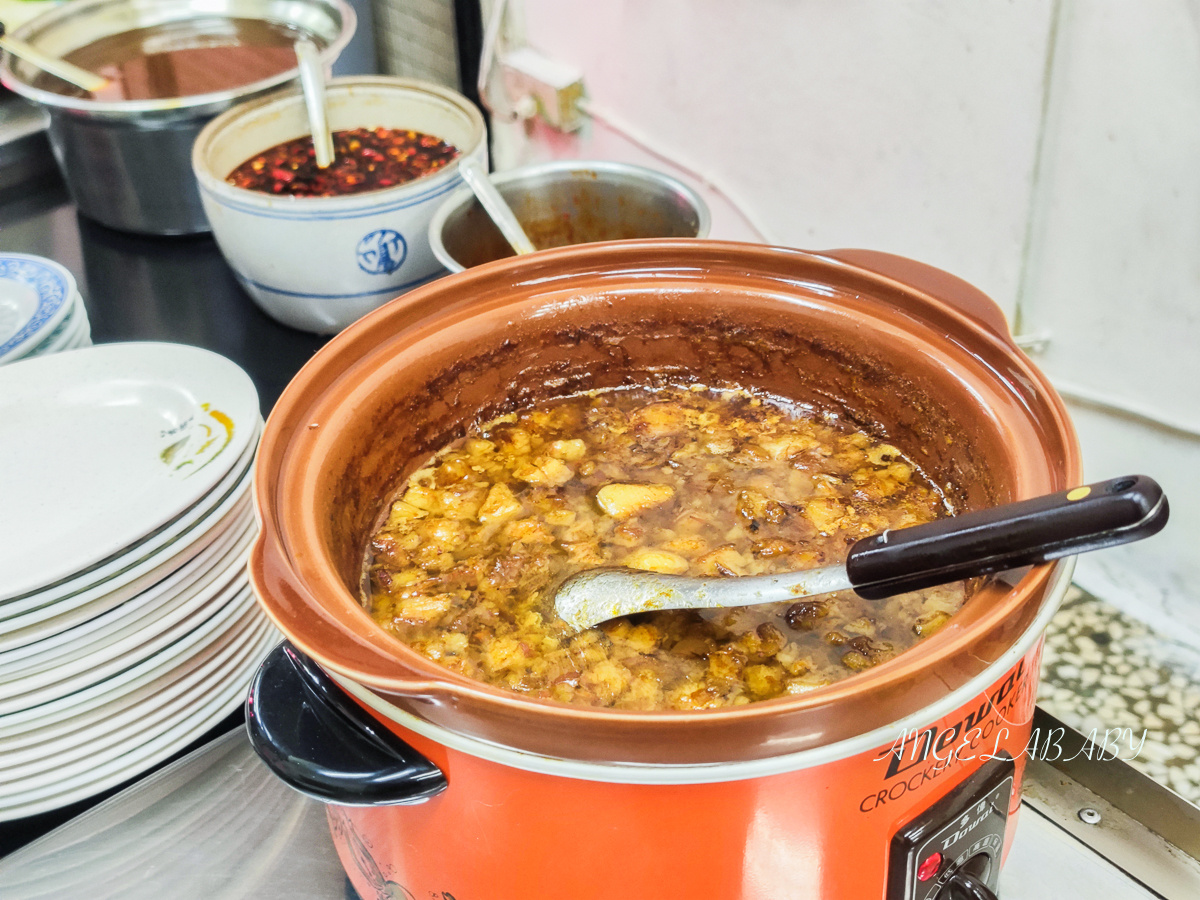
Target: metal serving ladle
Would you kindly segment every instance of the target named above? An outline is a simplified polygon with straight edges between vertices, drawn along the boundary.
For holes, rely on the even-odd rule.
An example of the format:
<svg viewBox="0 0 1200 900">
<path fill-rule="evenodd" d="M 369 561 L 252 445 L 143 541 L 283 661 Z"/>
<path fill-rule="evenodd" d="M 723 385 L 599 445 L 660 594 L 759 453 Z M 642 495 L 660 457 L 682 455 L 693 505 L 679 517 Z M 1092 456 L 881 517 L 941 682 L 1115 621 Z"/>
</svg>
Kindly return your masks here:
<svg viewBox="0 0 1200 900">
<path fill-rule="evenodd" d="M 45 53 L 27 42 L 8 36 L 4 24 L 0 22 L 0 48 L 51 74 L 91 93 L 98 93 L 111 83 L 108 79 L 58 58 Z"/>
<path fill-rule="evenodd" d="M 600 568 L 578 573 L 562 583 L 553 597 L 557 615 L 579 631 L 618 616 L 656 610 L 722 608 L 798 599 L 849 589 L 871 600 L 1138 540 L 1158 533 L 1170 515 L 1167 500 L 1157 482 L 1145 476 L 1128 476 L 899 530 L 889 531 L 853 543 L 845 563 L 785 574 L 728 578 L 677 576 L 624 568 Z"/>
<path fill-rule="evenodd" d="M 311 40 L 303 39 L 295 41 L 294 48 L 298 62 L 301 84 L 305 102 L 307 115 L 314 145 L 316 166 L 320 169 L 328 168 L 334 162 L 335 152 L 331 130 L 328 125 L 325 92 L 325 79 L 316 45 Z"/>
<path fill-rule="evenodd" d="M 536 249 L 523 229 L 511 208 L 496 189 L 485 171 L 476 160 L 467 158 L 460 161 L 459 168 L 463 178 L 470 187 L 486 211 L 515 252 L 519 255 L 531 253 Z"/>
</svg>

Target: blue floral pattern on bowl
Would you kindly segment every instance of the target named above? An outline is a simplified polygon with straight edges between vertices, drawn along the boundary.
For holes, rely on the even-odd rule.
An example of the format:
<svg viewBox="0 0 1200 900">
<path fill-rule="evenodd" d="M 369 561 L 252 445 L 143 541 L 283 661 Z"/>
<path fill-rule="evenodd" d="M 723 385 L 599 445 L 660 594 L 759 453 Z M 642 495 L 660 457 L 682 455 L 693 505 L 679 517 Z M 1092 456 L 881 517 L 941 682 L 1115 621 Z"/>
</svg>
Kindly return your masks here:
<svg viewBox="0 0 1200 900">
<path fill-rule="evenodd" d="M 391 229 L 380 229 L 366 234 L 356 245 L 356 256 L 359 268 L 369 274 L 383 275 L 390 274 L 400 268 L 407 255 L 407 243 L 400 233 Z"/>
<path fill-rule="evenodd" d="M 47 261 L 42 261 L 32 257 L 13 255 L 0 255 L 0 280 L 16 281 L 32 287 L 37 297 L 37 306 L 31 317 L 6 340 L 0 346 L 0 357 L 7 355 L 24 344 L 57 315 L 72 298 L 73 286 L 60 270 Z"/>
</svg>

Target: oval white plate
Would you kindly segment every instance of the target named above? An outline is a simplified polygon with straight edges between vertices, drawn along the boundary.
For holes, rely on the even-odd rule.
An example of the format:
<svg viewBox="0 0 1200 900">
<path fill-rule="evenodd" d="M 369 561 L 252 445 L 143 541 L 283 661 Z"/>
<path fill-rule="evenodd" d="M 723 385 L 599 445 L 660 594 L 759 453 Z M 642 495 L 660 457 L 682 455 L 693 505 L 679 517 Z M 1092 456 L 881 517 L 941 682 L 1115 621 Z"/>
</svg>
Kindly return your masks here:
<svg viewBox="0 0 1200 900">
<path fill-rule="evenodd" d="M 214 716 L 213 723 L 234 710 L 244 696 L 250 680 L 250 673 L 244 673 L 243 678 L 230 684 L 191 709 L 178 713 L 152 733 L 135 733 L 98 755 L 95 760 L 87 759 L 53 772 L 17 782 L 9 786 L 22 788 L 19 793 L 10 793 L 0 796 L 0 811 L 12 803 L 24 803 L 59 794 L 65 789 L 86 787 L 94 790 L 96 782 L 114 774 L 140 771 L 146 758 L 152 756 L 159 747 L 172 745 L 175 740 L 187 736 L 180 745 L 186 744 L 192 735 L 192 729 L 219 709 L 222 713 Z M 206 729 L 198 729 L 196 735 Z"/>
<path fill-rule="evenodd" d="M 63 711 L 70 708 L 86 708 L 105 702 L 130 691 L 171 671 L 191 656 L 202 651 L 212 637 L 212 629 L 222 624 L 215 617 L 205 624 L 210 627 L 197 629 L 170 646 L 101 682 L 69 695 L 34 707 L 0 715 L 0 734 L 7 734 L 31 723 L 39 724 L 51 721 Z M 246 616 L 266 615 L 249 605 Z M 246 602 L 240 598 L 234 602 L 241 608 Z"/>
<path fill-rule="evenodd" d="M 110 593 L 136 579 L 143 587 L 147 583 L 141 578 L 150 562 L 157 559 L 156 565 L 169 558 L 208 528 L 220 509 L 225 508 L 245 490 L 251 479 L 253 463 L 262 424 L 260 418 L 251 442 L 221 482 L 185 512 L 135 545 L 72 577 L 32 592 L 0 600 L 0 622 L 85 592 L 95 597 L 98 593 Z"/>
<path fill-rule="evenodd" d="M 236 685 L 240 700 L 244 700 L 254 673 L 278 640 L 278 636 L 260 630 L 259 625 L 249 626 L 244 617 L 215 638 L 216 642 L 235 642 L 253 648 L 253 652 L 242 657 L 239 665 L 231 671 L 220 685 L 200 702 L 176 711 L 177 720 L 194 718 L 204 706 L 209 705 L 215 694 L 226 694 L 232 685 Z M 109 762 L 116 767 L 123 762 L 121 749 L 128 749 L 129 744 L 140 744 L 149 738 L 159 738 L 166 729 L 158 727 L 156 734 L 134 729 L 124 736 L 125 748 L 117 749 L 111 748 L 104 754 L 91 759 L 85 758 L 72 768 L 63 768 L 37 779 L 32 783 L 15 783 L 7 780 L 0 790 L 0 806 L 14 796 L 24 800 L 32 791 L 41 794 L 56 794 L 63 788 L 91 782 L 100 771 L 101 763 Z M 226 710 L 226 714 L 233 709 L 231 705 Z"/>
<path fill-rule="evenodd" d="M 90 327 L 86 319 L 82 298 L 76 290 L 66 314 L 53 329 L 47 331 L 43 329 L 37 336 L 39 340 L 35 345 L 17 354 L 0 358 L 0 362 L 5 363 L 70 348 L 73 342 L 86 331 L 90 332 Z"/>
<path fill-rule="evenodd" d="M 7 631 L 10 621 L 0 621 L 0 649 L 8 650 L 46 639 L 115 608 L 136 594 L 135 586 L 97 597 L 81 605 L 77 603 L 75 597 L 67 598 L 49 610 L 39 610 L 19 620 L 10 620 L 23 626 L 17 630 Z M 216 555 L 214 546 L 228 527 L 237 527 L 247 521 L 247 513 L 253 510 L 249 495 L 244 495 L 223 519 L 177 554 L 146 575 L 146 582 L 157 582 L 154 587 L 165 591 L 173 589 L 168 585 L 181 585 L 196 577 L 203 577 Z M 59 613 L 60 607 L 66 611 Z"/>
<path fill-rule="evenodd" d="M 111 761 L 98 766 L 86 765 L 83 772 L 61 779 L 52 779 L 50 786 L 0 798 L 0 820 L 23 818 L 45 810 L 57 808 L 92 795 L 131 778 L 182 748 L 218 723 L 243 702 L 253 673 L 252 668 L 202 705 L 193 709 L 182 721 L 148 741 L 143 741 L 142 736 L 108 751 Z M 270 649 L 264 645 L 264 655 Z"/>
<path fill-rule="evenodd" d="M 40 343 L 71 311 L 76 289 L 74 277 L 61 265 L 45 258 L 20 253 L 1 253 L 0 258 L 0 359 L 6 362 L 18 358 Z"/>
<path fill-rule="evenodd" d="M 228 643 L 232 652 L 221 658 L 221 665 L 211 665 L 185 673 L 185 677 L 169 682 L 165 678 L 156 683 L 154 692 L 117 714 L 108 713 L 53 738 L 28 745 L 18 750 L 9 749 L 8 742 L 0 741 L 0 779 L 10 786 L 18 780 L 101 750 L 140 731 L 155 727 L 168 716 L 192 706 L 222 689 L 229 681 L 239 678 L 252 663 L 252 654 L 267 633 L 263 622 Z"/>
<path fill-rule="evenodd" d="M 142 617 L 157 615 L 161 605 L 180 603 L 199 592 L 210 588 L 220 574 L 232 565 L 236 557 L 242 556 L 258 530 L 252 509 L 246 509 L 242 522 L 231 525 L 213 544 L 194 559 L 194 566 L 189 572 L 166 578 L 112 609 L 39 641 L 0 652 L 0 683 L 53 666 L 72 664 L 74 660 L 123 639 L 143 626 Z"/>
<path fill-rule="evenodd" d="M 245 572 L 245 560 L 249 552 L 248 539 L 233 564 L 213 573 L 212 579 L 183 595 L 167 595 L 165 604 L 151 614 L 134 620 L 137 627 L 117 640 L 98 645 L 87 642 L 84 653 L 38 669 L 0 680 L 0 714 L 11 709 L 36 705 L 83 689 L 151 655 L 199 625 L 244 589 L 248 582 Z"/>
<path fill-rule="evenodd" d="M 242 580 L 234 580 L 208 605 L 203 605 L 161 633 L 152 636 L 144 643 L 132 649 L 125 655 L 101 664 L 87 671 L 76 671 L 70 666 L 66 678 L 45 684 L 45 679 L 40 676 L 17 680 L 10 689 L 23 689 L 32 683 L 35 687 L 14 696 L 8 688 L 0 701 L 0 716 L 30 710 L 96 686 L 163 652 L 169 652 L 176 644 L 186 640 L 202 639 L 215 633 L 250 607 L 254 597 L 247 597 L 248 583 Z"/>
<path fill-rule="evenodd" d="M 219 482 L 247 446 L 259 416 L 257 393 L 248 375 L 233 362 L 208 351 L 186 345 L 133 343 L 103 345 L 33 358 L 0 368 L 0 445 L 5 446 L 6 464 L 0 470 L 0 496 L 5 497 L 5 515 L 0 521 L 0 597 L 11 598 L 63 580 L 131 546 L 193 505 Z"/>
<path fill-rule="evenodd" d="M 254 446 L 247 448 L 235 469 L 228 474 L 221 484 L 185 513 L 125 553 L 107 560 L 77 577 L 33 593 L 0 601 L 0 650 L 18 645 L 7 637 L 30 624 L 40 622 L 104 597 L 109 601 L 109 608 L 154 584 L 212 542 L 213 534 L 238 505 L 244 503 L 252 483 Z M 114 599 L 119 592 L 121 601 Z"/>
<path fill-rule="evenodd" d="M 136 595 L 140 581 L 110 594 L 99 596 L 82 604 L 77 603 L 75 597 L 67 598 L 50 610 L 38 610 L 18 622 L 24 626 L 11 632 L 6 631 L 9 621 L 0 621 L 0 648 L 6 651 L 47 639 L 105 613 Z M 152 585 L 148 590 L 169 591 L 196 578 L 203 578 L 218 553 L 219 540 L 230 527 L 241 527 L 254 512 L 249 496 L 244 495 L 223 519 L 178 553 L 147 573 L 144 580 Z"/>
<path fill-rule="evenodd" d="M 235 574 L 234 567 L 246 557 L 248 548 L 259 530 L 251 508 L 241 514 L 242 521 L 233 525 L 195 560 L 194 576 L 181 574 L 167 578 L 102 614 L 36 642 L 0 652 L 0 684 L 54 667 L 82 664 L 83 660 L 129 637 L 146 626 L 147 619 L 167 614 L 178 606 L 197 600 L 204 593 L 210 595 Z"/>
<path fill-rule="evenodd" d="M 141 735 L 148 739 L 169 728 L 172 719 L 177 721 L 235 682 L 245 681 L 261 662 L 259 648 L 265 641 L 268 632 L 259 623 L 228 642 L 238 646 L 219 668 L 210 667 L 203 675 L 160 685 L 160 694 L 128 710 L 124 714 L 25 749 L 17 753 L 5 752 L 0 771 L 0 798 L 10 793 L 41 787 L 66 774 L 68 765 L 104 762 L 102 755 L 107 749 Z"/>
<path fill-rule="evenodd" d="M 41 708 L 37 717 L 25 717 L 26 721 L 13 721 L 14 717 L 0 717 L 0 751 L 7 752 L 58 738 L 79 729 L 87 728 L 107 720 L 118 718 L 122 712 L 153 702 L 159 691 L 179 681 L 199 678 L 223 665 L 243 648 L 254 634 L 267 625 L 277 644 L 283 639 L 264 615 L 255 625 L 252 612 L 246 618 L 250 625 L 240 622 L 222 639 L 201 647 L 164 672 L 150 671 L 132 681 L 74 696 L 69 703 L 65 701 Z"/>
<path fill-rule="evenodd" d="M 90 336 L 90 324 L 87 319 L 81 296 L 76 292 L 72 307 L 66 318 L 43 340 L 26 355 L 30 357 L 59 352 L 81 346 L 85 336 Z"/>
</svg>

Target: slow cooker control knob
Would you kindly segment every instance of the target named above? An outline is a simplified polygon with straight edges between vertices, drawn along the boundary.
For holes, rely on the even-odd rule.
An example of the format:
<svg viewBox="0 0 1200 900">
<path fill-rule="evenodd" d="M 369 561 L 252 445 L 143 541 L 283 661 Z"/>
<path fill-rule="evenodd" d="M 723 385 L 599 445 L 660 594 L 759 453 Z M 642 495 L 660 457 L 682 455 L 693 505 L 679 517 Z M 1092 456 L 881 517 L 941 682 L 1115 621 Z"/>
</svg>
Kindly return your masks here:
<svg viewBox="0 0 1200 900">
<path fill-rule="evenodd" d="M 898 828 L 891 843 L 887 900 L 995 900 L 1015 781 L 1015 762 L 1006 754 L 999 754 L 981 765 L 948 793 Z"/>
<path fill-rule="evenodd" d="M 952 873 L 943 888 L 936 896 L 935 900 L 998 900 L 997 896 L 987 885 L 984 879 L 991 862 L 986 853 L 974 856 Z"/>
</svg>

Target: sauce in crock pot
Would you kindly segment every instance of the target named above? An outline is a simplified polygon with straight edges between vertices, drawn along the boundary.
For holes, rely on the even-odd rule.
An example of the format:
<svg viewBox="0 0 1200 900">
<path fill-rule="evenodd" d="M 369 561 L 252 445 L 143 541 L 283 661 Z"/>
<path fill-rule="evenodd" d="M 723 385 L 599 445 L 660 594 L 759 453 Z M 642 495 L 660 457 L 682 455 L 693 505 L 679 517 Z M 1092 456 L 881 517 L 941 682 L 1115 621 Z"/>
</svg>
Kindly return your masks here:
<svg viewBox="0 0 1200 900">
<path fill-rule="evenodd" d="M 853 541 L 878 532 L 927 522 L 949 512 L 940 491 L 894 446 L 830 417 L 740 392 L 690 388 L 655 391 L 622 389 L 559 399 L 497 420 L 442 449 L 400 487 L 368 547 L 364 601 L 377 623 L 431 660 L 469 677 L 536 697 L 579 704 L 630 709 L 704 709 L 741 704 L 811 690 L 887 660 L 937 629 L 962 605 L 967 592 L 962 583 L 871 602 L 847 591 L 815 599 L 724 610 L 654 612 L 621 618 L 575 634 L 554 615 L 553 587 L 575 572 L 608 564 L 682 574 L 730 577 L 798 570 L 842 560 Z"/>
</svg>

